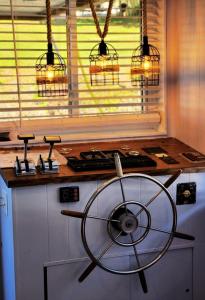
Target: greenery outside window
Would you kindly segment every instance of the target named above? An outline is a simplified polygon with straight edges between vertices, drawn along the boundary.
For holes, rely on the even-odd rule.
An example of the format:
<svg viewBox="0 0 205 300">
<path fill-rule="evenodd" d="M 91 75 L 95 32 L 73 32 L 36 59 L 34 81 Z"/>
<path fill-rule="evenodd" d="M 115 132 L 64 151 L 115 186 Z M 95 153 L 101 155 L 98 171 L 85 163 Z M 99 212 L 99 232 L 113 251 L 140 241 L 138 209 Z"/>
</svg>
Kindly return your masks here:
<svg viewBox="0 0 205 300">
<path fill-rule="evenodd" d="M 89 75 L 89 53 L 93 46 L 99 42 L 89 5 L 86 0 L 55 0 L 51 0 L 52 14 L 52 27 L 54 51 L 59 53 L 64 59 L 67 65 L 69 86 L 68 95 L 58 98 L 38 98 L 35 74 L 35 65 L 37 58 L 47 49 L 46 30 L 46 21 L 45 0 L 32 1 L 26 0 L 2 0 L 0 6 L 0 119 L 2 131 L 6 128 L 23 131 L 55 132 L 64 130 L 73 134 L 72 139 L 81 139 L 85 133 L 92 138 L 107 138 L 134 137 L 148 135 L 164 134 L 166 130 L 165 121 L 164 84 L 163 78 L 165 53 L 164 48 L 164 15 L 164 0 L 147 0 L 148 26 L 148 32 L 150 43 L 158 47 L 161 57 L 161 78 L 159 87 L 140 88 L 131 86 L 130 69 L 132 52 L 141 43 L 141 19 L 140 0 L 115 0 L 113 5 L 112 16 L 106 41 L 114 46 L 119 54 L 120 74 L 119 86 L 91 86 Z M 103 28 L 107 11 L 108 1 L 96 1 L 95 5 L 100 23 Z"/>
</svg>

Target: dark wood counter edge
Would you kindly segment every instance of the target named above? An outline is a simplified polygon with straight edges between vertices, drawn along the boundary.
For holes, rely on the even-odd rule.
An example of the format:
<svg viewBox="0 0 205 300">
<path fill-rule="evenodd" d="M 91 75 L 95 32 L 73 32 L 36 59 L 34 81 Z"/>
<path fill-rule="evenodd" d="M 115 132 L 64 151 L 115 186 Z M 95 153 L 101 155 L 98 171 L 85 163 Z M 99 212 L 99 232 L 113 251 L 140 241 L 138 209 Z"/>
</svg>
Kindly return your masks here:
<svg viewBox="0 0 205 300">
<path fill-rule="evenodd" d="M 8 188 L 24 187 L 31 186 L 50 184 L 68 183 L 73 182 L 82 182 L 96 180 L 107 180 L 116 177 L 116 172 L 113 170 L 109 172 L 96 174 L 87 174 L 89 173 L 82 174 L 82 171 L 80 174 L 76 174 L 69 176 L 67 175 L 65 176 L 57 174 L 47 175 L 39 175 L 38 179 L 33 180 L 33 176 L 29 176 L 21 177 L 21 180 L 7 180 L 9 174 L 14 173 L 14 169 L 10 168 L 0 170 L 1 175 Z M 171 175 L 175 173 L 180 168 L 164 169 L 149 169 L 148 170 L 142 169 L 144 170 L 138 170 L 128 169 L 124 170 L 124 174 L 135 173 L 143 173 L 148 175 L 155 176 Z M 182 168 L 182 173 L 197 173 L 205 171 L 205 166 L 203 167 Z"/>
<path fill-rule="evenodd" d="M 148 155 L 151 157 L 157 162 L 157 167 L 133 168 L 125 169 L 123 170 L 124 174 L 129 173 L 143 173 L 155 176 L 172 174 L 177 170 L 181 169 L 184 173 L 187 172 L 191 173 L 196 172 L 205 172 L 205 162 L 193 163 L 182 157 L 181 153 L 189 151 L 197 151 L 175 138 L 163 138 L 132 141 L 126 141 L 131 148 L 145 154 L 144 147 L 153 147 L 159 146 L 168 150 L 169 154 L 178 161 L 178 164 L 172 165 L 167 165 L 158 158 L 152 155 Z M 63 183 L 97 180 L 107 180 L 116 176 L 115 170 L 106 170 L 83 172 L 76 172 L 64 165 L 61 165 L 59 174 L 42 175 L 38 172 L 35 176 L 24 176 L 16 177 L 13 168 L 8 168 L 0 169 L 0 173 L 4 181 L 9 188 L 32 186 L 48 184 Z M 68 148 L 72 147 L 72 155 L 79 155 L 80 151 L 88 151 L 91 147 L 105 149 L 120 149 L 125 143 L 124 141 L 120 142 L 112 142 L 102 142 L 86 144 L 72 144 L 74 145 L 67 144 Z M 60 145 L 55 148 L 61 152 L 66 145 Z"/>
</svg>

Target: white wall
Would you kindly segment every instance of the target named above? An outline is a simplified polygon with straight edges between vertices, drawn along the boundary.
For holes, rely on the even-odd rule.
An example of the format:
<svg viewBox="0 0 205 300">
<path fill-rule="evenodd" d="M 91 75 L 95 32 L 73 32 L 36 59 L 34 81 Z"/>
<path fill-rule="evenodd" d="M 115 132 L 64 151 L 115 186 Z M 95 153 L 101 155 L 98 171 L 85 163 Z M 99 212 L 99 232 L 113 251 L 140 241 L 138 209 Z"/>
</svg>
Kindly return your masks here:
<svg viewBox="0 0 205 300">
<path fill-rule="evenodd" d="M 205 154 L 205 66 L 205 0 L 167 0 L 167 86 L 168 108 L 168 121 L 169 135 L 177 138 L 192 146 Z"/>
<path fill-rule="evenodd" d="M 88 200 L 102 182 L 94 181 L 41 185 L 41 186 L 7 189 L 2 179 L 0 177 L 0 190 L 4 196 L 6 205 L 1 208 L 1 229 L 2 239 L 4 300 L 77 300 L 111 300 L 174 300 L 205 300 L 205 287 L 204 283 L 205 265 L 204 255 L 205 251 L 205 237 L 203 229 L 205 225 L 205 205 L 204 196 L 205 178 L 204 173 L 184 173 L 172 184 L 169 190 L 174 200 L 176 195 L 176 184 L 184 182 L 197 182 L 197 195 L 195 204 L 177 206 L 178 220 L 177 231 L 193 235 L 197 240 L 189 241 L 178 239 L 174 239 L 169 252 L 155 265 L 145 271 L 149 293 L 144 295 L 137 275 L 125 276 L 109 274 L 97 267 L 92 273 L 82 284 L 78 283 L 78 278 L 89 264 L 89 260 L 82 244 L 81 237 L 81 223 L 79 219 L 62 216 L 59 212 L 64 209 L 83 211 Z M 119 184 L 112 184 L 98 195 L 89 213 L 93 215 L 108 216 L 114 207 L 122 201 L 122 196 Z M 123 181 L 124 191 L 126 200 L 135 199 L 144 205 L 158 190 L 151 182 L 131 178 Z M 103 259 L 105 265 L 118 269 L 130 269 L 136 266 L 136 260 L 133 256 L 133 249 L 113 245 Z M 91 219 L 87 224 L 86 236 L 91 250 L 95 255 L 99 254 L 109 241 L 106 223 Z M 169 203 L 162 193 L 149 207 L 153 227 L 169 230 L 172 220 Z M 146 238 L 137 245 L 141 264 L 146 263 L 149 256 L 153 259 L 159 246 L 161 246 L 165 236 L 152 231 Z M 77 185 L 80 189 L 80 201 L 73 203 L 59 203 L 59 187 Z M 165 182 L 169 176 L 157 176 L 161 182 Z M 47 287 L 48 298 L 44 298 L 44 287 Z M 145 218 L 141 214 L 140 222 Z M 47 276 L 44 275 L 45 267 Z"/>
</svg>

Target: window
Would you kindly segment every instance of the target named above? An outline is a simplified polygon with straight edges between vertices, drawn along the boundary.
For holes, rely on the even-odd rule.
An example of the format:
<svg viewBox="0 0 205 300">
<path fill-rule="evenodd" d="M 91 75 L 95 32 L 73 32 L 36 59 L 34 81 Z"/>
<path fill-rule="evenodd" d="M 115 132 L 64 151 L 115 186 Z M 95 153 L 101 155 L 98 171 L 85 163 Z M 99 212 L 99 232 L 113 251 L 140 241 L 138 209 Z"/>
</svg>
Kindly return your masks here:
<svg viewBox="0 0 205 300">
<path fill-rule="evenodd" d="M 144 135 L 149 134 L 164 133 L 165 123 L 164 84 L 163 80 L 164 68 L 164 0 L 147 0 L 148 6 L 148 30 L 149 42 L 158 47 L 161 57 L 161 83 L 159 87 L 139 88 L 131 86 L 130 69 L 132 52 L 140 44 L 141 21 L 140 0 L 114 1 L 111 21 L 108 34 L 105 41 L 113 45 L 118 52 L 120 68 L 119 79 L 119 86 L 90 86 L 89 70 L 89 57 L 90 51 L 94 45 L 100 42 L 92 17 L 88 2 L 84 0 L 51 0 L 52 14 L 52 30 L 54 50 L 60 54 L 66 62 L 68 70 L 69 90 L 67 96 L 59 98 L 38 98 L 35 74 L 35 64 L 38 57 L 47 49 L 45 0 L 2 0 L 0 6 L 0 121 L 2 126 L 9 126 L 27 128 L 36 128 L 32 131 L 42 128 L 42 132 L 47 127 L 57 131 L 60 123 L 66 129 L 67 123 L 69 129 L 74 132 L 93 131 L 95 126 L 95 130 L 106 130 L 110 133 L 106 136 L 116 135 L 117 131 L 124 131 L 123 136 Z M 96 8 L 100 23 L 103 28 L 108 4 L 107 1 L 96 2 Z"/>
</svg>

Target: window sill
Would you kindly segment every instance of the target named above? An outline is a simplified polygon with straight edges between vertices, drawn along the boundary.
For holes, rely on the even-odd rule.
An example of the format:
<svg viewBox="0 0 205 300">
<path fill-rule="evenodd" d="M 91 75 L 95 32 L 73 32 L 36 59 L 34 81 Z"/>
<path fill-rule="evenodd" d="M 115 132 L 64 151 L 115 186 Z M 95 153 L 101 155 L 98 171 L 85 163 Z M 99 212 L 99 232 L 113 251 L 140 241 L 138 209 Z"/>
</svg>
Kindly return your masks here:
<svg viewBox="0 0 205 300">
<path fill-rule="evenodd" d="M 161 123 L 161 117 L 159 113 L 152 113 L 148 114 L 133 115 L 92 117 L 82 118 L 59 119 L 47 120 L 43 120 L 23 121 L 21 129 L 17 123 L 13 122 L 7 123 L 4 129 L 10 132 L 10 137 L 11 141 L 7 142 L 1 142 L 0 145 L 10 145 L 22 143 L 16 139 L 18 134 L 34 133 L 36 137 L 34 141 L 30 141 L 36 144 L 41 143 L 44 135 L 60 135 L 63 142 L 82 142 L 104 140 L 136 139 L 138 138 L 166 136 L 166 132 L 163 128 L 165 127 Z"/>
</svg>

